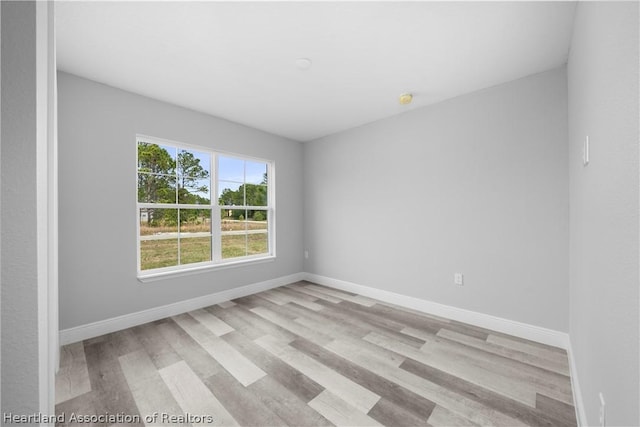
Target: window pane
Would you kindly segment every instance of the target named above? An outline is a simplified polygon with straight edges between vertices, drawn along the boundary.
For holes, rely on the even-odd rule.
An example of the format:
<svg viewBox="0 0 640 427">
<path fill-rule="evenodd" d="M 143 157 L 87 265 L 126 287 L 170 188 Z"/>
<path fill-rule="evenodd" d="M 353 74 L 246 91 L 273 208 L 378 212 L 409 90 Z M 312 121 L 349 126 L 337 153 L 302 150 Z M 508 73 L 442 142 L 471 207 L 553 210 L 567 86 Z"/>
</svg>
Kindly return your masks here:
<svg viewBox="0 0 640 427">
<path fill-rule="evenodd" d="M 251 184 L 267 184 L 267 164 L 263 162 L 259 162 L 247 161 L 245 165 L 246 175 L 245 182 Z"/>
<path fill-rule="evenodd" d="M 229 258 L 246 256 L 247 234 L 247 227 L 248 223 L 245 219 L 247 214 L 246 210 L 227 210 L 223 209 L 221 212 L 221 238 L 222 258 Z"/>
<path fill-rule="evenodd" d="M 165 267 L 176 266 L 178 263 L 178 239 L 163 239 L 159 240 L 144 240 L 140 242 L 140 246 L 141 270 L 145 270 Z"/>
<path fill-rule="evenodd" d="M 243 232 L 239 232 L 242 234 L 230 234 L 223 232 L 221 237 L 222 255 L 223 259 L 246 256 L 247 252 L 247 235 Z"/>
<path fill-rule="evenodd" d="M 185 149 L 178 149 L 177 174 L 181 176 L 187 176 L 198 179 L 208 178 L 211 173 L 210 160 L 210 156 L 208 153 Z"/>
<path fill-rule="evenodd" d="M 190 237 L 184 238 L 184 234 L 181 234 L 180 245 L 180 263 L 183 264 L 211 261 L 212 257 L 211 256 L 211 236 L 203 237 Z"/>
<path fill-rule="evenodd" d="M 267 206 L 267 194 L 268 194 L 266 185 L 245 184 L 245 188 L 246 206 Z"/>
<path fill-rule="evenodd" d="M 144 203 L 176 203 L 175 176 L 145 173 L 138 173 L 138 201 Z"/>
<path fill-rule="evenodd" d="M 247 210 L 237 209 L 234 210 L 230 209 L 221 209 L 221 231 L 231 231 L 246 230 L 247 224 L 245 220 L 247 214 Z"/>
<path fill-rule="evenodd" d="M 211 209 L 180 209 L 180 229 L 181 237 L 203 237 L 204 234 L 209 235 L 211 234 Z"/>
<path fill-rule="evenodd" d="M 185 264 L 198 262 L 211 261 L 212 258 L 211 253 L 211 209 L 180 209 L 180 263 Z"/>
<path fill-rule="evenodd" d="M 268 224 L 268 211 L 257 210 L 252 212 L 252 219 L 247 222 L 248 233 L 247 250 L 248 255 L 264 254 L 269 253 Z"/>
<path fill-rule="evenodd" d="M 218 156 L 218 179 L 222 181 L 230 181 L 242 183 L 244 182 L 244 167 L 245 161 L 240 159 L 230 157 Z"/>
<path fill-rule="evenodd" d="M 149 143 L 142 141 L 138 141 L 138 171 L 158 174 L 175 175 L 176 165 L 176 147 L 167 146 Z"/>
<path fill-rule="evenodd" d="M 239 206 L 244 206 L 244 186 L 241 184 L 233 182 L 219 181 L 218 186 L 218 204 L 230 206 L 234 205 Z"/>
<path fill-rule="evenodd" d="M 167 209 L 141 208 L 139 217 L 140 223 L 140 236 L 155 236 L 158 238 L 162 238 L 177 237 L 177 227 L 178 209 Z"/>
<path fill-rule="evenodd" d="M 178 189 L 178 203 L 185 204 L 210 204 L 210 178 L 198 179 L 190 177 L 180 176 L 179 175 L 178 180 L 179 191 Z"/>
<path fill-rule="evenodd" d="M 263 229 L 268 229 L 268 211 L 264 210 L 255 210 L 253 211 L 248 211 L 248 230 Z"/>
<path fill-rule="evenodd" d="M 140 227 L 140 266 L 141 270 L 145 270 L 173 266 L 178 265 L 178 246 L 177 221 L 178 209 L 148 209 L 142 208 L 139 213 Z"/>
</svg>

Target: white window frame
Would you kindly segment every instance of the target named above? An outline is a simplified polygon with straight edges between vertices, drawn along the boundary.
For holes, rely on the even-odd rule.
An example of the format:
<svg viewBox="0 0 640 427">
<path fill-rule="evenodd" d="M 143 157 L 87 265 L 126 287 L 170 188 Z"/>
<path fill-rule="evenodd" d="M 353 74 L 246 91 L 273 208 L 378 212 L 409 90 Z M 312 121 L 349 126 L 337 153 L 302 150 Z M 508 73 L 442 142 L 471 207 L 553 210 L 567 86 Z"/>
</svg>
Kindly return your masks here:
<svg viewBox="0 0 640 427">
<path fill-rule="evenodd" d="M 272 261 L 276 259 L 276 239 L 275 226 L 276 220 L 275 197 L 275 161 L 217 150 L 203 146 L 194 145 L 140 134 L 136 134 L 135 143 L 136 174 L 135 178 L 136 188 L 135 196 L 137 269 L 137 278 L 144 282 L 166 277 L 197 273 L 203 271 L 242 266 L 244 265 Z M 185 204 L 147 203 L 138 201 L 138 143 L 142 141 L 154 144 L 207 153 L 210 155 L 210 204 Z M 211 209 L 211 230 L 212 248 L 211 261 L 199 262 L 145 270 L 141 270 L 141 243 L 140 228 L 140 211 L 145 208 L 192 209 Z M 250 206 L 220 205 L 218 199 L 218 161 L 221 156 L 247 161 L 265 163 L 267 167 L 267 206 Z M 222 249 L 221 210 L 240 210 L 259 210 L 267 212 L 268 253 L 222 259 Z M 180 232 L 180 225 L 178 221 L 178 236 Z M 178 251 L 180 246 L 180 239 L 178 238 Z M 246 169 L 244 180 L 246 184 Z"/>
</svg>

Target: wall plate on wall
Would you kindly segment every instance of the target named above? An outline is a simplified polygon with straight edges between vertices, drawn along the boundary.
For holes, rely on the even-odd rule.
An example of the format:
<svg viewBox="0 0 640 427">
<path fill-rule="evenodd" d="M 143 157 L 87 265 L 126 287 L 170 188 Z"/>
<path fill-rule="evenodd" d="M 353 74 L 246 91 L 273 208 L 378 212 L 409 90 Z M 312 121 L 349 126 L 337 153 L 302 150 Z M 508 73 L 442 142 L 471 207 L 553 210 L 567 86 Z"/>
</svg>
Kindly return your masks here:
<svg viewBox="0 0 640 427">
<path fill-rule="evenodd" d="M 588 134 L 585 138 L 583 146 L 583 166 L 587 166 L 589 163 L 589 149 L 590 151 L 589 143 L 589 138 Z"/>
</svg>

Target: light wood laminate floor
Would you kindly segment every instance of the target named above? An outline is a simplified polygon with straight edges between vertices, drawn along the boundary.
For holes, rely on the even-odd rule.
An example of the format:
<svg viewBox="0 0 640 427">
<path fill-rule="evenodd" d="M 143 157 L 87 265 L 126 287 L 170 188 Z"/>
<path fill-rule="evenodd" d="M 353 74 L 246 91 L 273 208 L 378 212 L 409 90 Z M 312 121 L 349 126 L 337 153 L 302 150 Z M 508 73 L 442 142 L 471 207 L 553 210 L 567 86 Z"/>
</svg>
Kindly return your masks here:
<svg viewBox="0 0 640 427">
<path fill-rule="evenodd" d="M 406 426 L 530 425 L 535 426 L 576 426 L 566 351 L 555 348 L 306 282 L 301 282 L 66 346 L 64 347 L 56 383 L 56 413 L 65 419 L 61 424 L 72 424 L 82 416 L 95 415 L 85 420 L 105 425 L 138 421 L 146 424 L 276 426 L 358 426 L 373 425 Z"/>
</svg>

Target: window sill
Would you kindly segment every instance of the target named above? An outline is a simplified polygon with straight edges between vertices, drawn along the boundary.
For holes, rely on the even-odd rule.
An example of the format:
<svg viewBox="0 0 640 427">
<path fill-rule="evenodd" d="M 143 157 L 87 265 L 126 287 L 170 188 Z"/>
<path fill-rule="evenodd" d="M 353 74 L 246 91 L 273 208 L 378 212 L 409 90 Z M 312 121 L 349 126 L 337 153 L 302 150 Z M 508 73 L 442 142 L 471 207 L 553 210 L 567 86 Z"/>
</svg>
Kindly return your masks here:
<svg viewBox="0 0 640 427">
<path fill-rule="evenodd" d="M 255 259 L 232 261 L 214 265 L 197 266 L 192 268 L 170 271 L 165 271 L 153 273 L 144 273 L 137 276 L 138 281 L 145 283 L 166 279 L 192 275 L 207 272 L 239 267 L 272 262 L 277 258 L 274 256 L 269 256 Z"/>
</svg>

